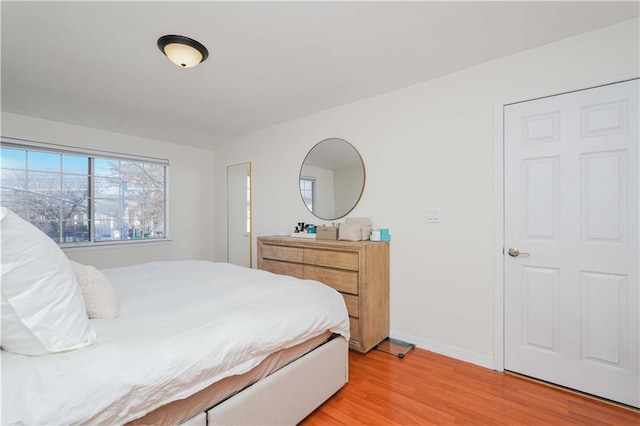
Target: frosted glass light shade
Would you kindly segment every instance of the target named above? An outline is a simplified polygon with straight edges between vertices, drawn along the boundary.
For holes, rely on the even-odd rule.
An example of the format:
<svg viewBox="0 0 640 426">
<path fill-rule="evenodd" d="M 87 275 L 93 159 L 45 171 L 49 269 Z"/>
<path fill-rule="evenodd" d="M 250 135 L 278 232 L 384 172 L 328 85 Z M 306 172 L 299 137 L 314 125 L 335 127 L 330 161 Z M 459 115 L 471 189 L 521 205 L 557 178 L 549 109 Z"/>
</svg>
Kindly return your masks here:
<svg viewBox="0 0 640 426">
<path fill-rule="evenodd" d="M 175 64 L 183 68 L 191 68 L 206 60 L 208 56 L 208 52 L 204 45 L 188 37 L 176 35 L 167 35 L 158 39 L 157 43 L 160 50 Z"/>
<path fill-rule="evenodd" d="M 178 43 L 172 43 L 165 46 L 164 52 L 169 59 L 175 64 L 184 68 L 190 68 L 199 64 L 202 60 L 202 54 L 196 49 L 187 45 Z"/>
</svg>

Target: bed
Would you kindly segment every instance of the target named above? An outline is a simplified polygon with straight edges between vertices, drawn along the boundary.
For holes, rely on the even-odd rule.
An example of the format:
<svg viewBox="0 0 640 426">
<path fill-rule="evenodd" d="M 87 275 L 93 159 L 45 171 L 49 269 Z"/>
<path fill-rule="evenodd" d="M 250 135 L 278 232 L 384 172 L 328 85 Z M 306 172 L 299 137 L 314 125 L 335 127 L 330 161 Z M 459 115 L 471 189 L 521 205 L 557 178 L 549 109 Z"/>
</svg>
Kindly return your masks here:
<svg viewBox="0 0 640 426">
<path fill-rule="evenodd" d="M 90 320 L 97 337 L 94 343 L 81 349 L 43 356 L 26 356 L 2 351 L 2 424 L 244 424 L 296 424 L 345 384 L 348 377 L 349 319 L 342 295 L 320 283 L 222 263 L 189 260 L 159 262 L 101 270 L 116 288 L 120 305 L 117 319 Z"/>
</svg>

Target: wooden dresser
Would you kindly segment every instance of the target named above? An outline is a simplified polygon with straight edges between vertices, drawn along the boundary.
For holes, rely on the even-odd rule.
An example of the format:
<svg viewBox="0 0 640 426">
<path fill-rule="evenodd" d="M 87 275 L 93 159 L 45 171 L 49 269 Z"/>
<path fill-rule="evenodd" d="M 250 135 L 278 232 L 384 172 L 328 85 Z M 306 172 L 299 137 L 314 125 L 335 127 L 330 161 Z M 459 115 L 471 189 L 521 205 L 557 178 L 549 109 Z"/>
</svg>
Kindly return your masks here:
<svg viewBox="0 0 640 426">
<path fill-rule="evenodd" d="M 317 240 L 275 236 L 257 238 L 258 254 L 258 268 L 279 274 L 294 276 L 300 278 L 317 280 L 336 289 L 343 295 L 350 318 L 351 337 L 350 348 L 360 352 L 367 352 L 389 335 L 389 242 Z"/>
</svg>

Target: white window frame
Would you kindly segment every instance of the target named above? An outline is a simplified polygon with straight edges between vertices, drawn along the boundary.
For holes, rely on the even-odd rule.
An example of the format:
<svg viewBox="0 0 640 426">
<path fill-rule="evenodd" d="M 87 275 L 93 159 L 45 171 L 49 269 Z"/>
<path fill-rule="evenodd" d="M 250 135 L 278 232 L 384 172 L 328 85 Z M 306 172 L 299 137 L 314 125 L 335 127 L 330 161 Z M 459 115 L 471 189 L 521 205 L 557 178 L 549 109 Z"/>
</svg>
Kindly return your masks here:
<svg viewBox="0 0 640 426">
<path fill-rule="evenodd" d="M 312 205 L 310 209 L 309 210 L 313 213 L 315 213 L 316 205 L 316 177 L 300 176 L 299 180 L 301 181 L 310 182 L 311 184 L 311 201 Z M 306 206 L 305 198 L 302 194 L 302 188 L 299 188 L 303 202 Z"/>
<path fill-rule="evenodd" d="M 171 241 L 169 229 L 170 220 L 169 215 L 169 159 L 143 156 L 83 148 L 40 142 L 12 138 L 1 136 L 0 141 L 0 147 L 43 152 L 56 153 L 54 154 L 85 156 L 91 159 L 91 166 L 89 171 L 91 175 L 89 192 L 91 199 L 89 210 L 90 214 L 89 241 L 77 242 L 63 242 L 57 243 L 62 250 L 105 248 L 116 246 L 127 246 L 139 244 L 151 245 L 156 244 L 161 244 Z M 113 160 L 135 161 L 160 165 L 164 166 L 164 222 L 165 228 L 164 237 L 147 239 L 113 240 L 95 241 L 95 227 L 93 223 L 94 219 L 93 215 L 95 211 L 95 202 L 93 166 L 95 158 Z"/>
</svg>

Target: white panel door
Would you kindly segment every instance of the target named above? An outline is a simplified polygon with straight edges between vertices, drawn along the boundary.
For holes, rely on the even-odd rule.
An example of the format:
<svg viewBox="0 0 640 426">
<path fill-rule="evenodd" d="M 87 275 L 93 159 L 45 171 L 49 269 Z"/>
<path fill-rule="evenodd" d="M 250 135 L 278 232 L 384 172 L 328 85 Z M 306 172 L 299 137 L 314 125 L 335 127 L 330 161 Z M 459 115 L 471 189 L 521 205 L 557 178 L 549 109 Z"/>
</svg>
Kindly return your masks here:
<svg viewBox="0 0 640 426">
<path fill-rule="evenodd" d="M 250 182 L 251 177 L 251 163 L 243 163 L 227 167 L 227 261 L 230 263 L 251 268 L 252 265 L 251 252 L 250 206 L 251 194 Z"/>
<path fill-rule="evenodd" d="M 638 79 L 601 87 L 505 106 L 505 369 L 634 406 L 640 407 L 639 310 L 639 186 Z"/>
</svg>

